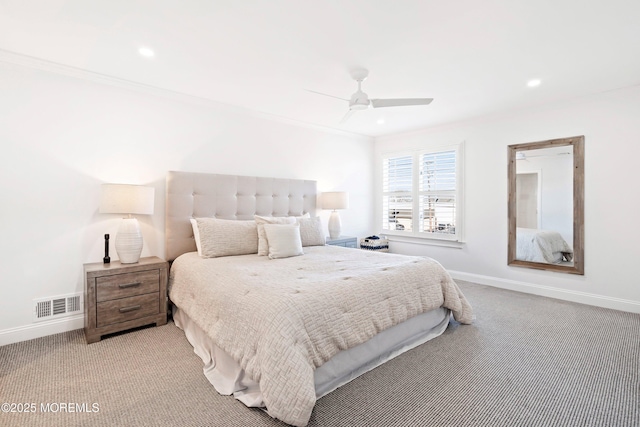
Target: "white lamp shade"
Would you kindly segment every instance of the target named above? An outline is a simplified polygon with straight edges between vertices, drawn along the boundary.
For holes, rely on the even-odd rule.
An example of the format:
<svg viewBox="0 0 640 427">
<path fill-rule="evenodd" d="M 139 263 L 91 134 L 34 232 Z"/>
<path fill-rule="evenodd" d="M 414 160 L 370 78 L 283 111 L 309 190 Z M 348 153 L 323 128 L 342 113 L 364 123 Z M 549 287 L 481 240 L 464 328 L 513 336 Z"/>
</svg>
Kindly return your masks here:
<svg viewBox="0 0 640 427">
<path fill-rule="evenodd" d="M 154 213 L 154 188 L 145 186 L 122 184 L 103 184 L 102 188 L 99 213 L 139 214 L 144 214 L 149 215 Z"/>
<path fill-rule="evenodd" d="M 323 209 L 330 209 L 334 210 L 341 209 L 347 209 L 349 206 L 349 192 L 323 192 L 321 196 L 321 203 Z"/>
</svg>

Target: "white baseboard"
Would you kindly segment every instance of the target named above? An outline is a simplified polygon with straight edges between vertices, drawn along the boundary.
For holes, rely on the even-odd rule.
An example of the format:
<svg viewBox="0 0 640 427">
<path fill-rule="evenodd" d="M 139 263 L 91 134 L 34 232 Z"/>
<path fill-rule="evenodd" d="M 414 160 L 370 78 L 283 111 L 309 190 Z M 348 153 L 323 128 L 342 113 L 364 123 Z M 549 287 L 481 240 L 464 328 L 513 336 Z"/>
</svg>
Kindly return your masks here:
<svg viewBox="0 0 640 427">
<path fill-rule="evenodd" d="M 64 318 L 41 322 L 34 324 L 8 329 L 0 330 L 0 346 L 28 340 L 83 328 L 84 326 L 84 314 L 69 316 Z"/>
<path fill-rule="evenodd" d="M 500 288 L 574 302 L 595 306 L 640 314 L 640 301 L 628 300 L 583 292 L 562 289 L 541 285 L 475 274 L 449 270 L 449 272 L 452 278 Z"/>
</svg>

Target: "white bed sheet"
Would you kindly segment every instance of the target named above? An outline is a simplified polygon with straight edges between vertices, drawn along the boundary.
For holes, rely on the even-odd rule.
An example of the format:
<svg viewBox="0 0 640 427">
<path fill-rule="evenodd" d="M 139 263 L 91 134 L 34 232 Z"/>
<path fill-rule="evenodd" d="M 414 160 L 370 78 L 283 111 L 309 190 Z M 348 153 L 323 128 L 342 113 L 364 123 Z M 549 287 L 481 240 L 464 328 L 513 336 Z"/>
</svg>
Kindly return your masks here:
<svg viewBox="0 0 640 427">
<path fill-rule="evenodd" d="M 315 370 L 314 381 L 317 399 L 321 397 L 387 361 L 442 334 L 446 329 L 449 323 L 451 311 L 442 306 L 428 312 L 423 313 L 378 334 L 368 341 L 350 349 L 339 353 Z M 183 330 L 194 351 L 202 360 L 204 364 L 203 371 L 205 376 L 220 394 L 233 396 L 249 407 L 265 407 L 258 383 L 252 380 L 233 359 L 212 342 L 210 337 L 181 310 L 174 306 L 173 311 L 174 324 Z"/>
</svg>

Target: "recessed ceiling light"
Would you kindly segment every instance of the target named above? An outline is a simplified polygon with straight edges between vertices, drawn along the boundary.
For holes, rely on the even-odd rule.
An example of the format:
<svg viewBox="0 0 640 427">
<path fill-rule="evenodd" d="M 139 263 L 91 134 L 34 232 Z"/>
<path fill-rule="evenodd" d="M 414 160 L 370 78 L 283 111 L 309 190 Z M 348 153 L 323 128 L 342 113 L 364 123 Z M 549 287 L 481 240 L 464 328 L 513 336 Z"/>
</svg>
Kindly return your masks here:
<svg viewBox="0 0 640 427">
<path fill-rule="evenodd" d="M 382 119 L 378 119 L 377 122 L 377 124 L 381 125 L 385 123 L 385 120 L 381 118 Z"/>
<path fill-rule="evenodd" d="M 147 47 L 141 47 L 140 49 L 139 47 L 139 52 L 142 56 L 149 57 L 153 57 L 154 55 L 154 51 L 151 49 Z"/>
<path fill-rule="evenodd" d="M 536 87 L 540 85 L 541 84 L 541 80 L 539 79 L 533 79 L 527 82 L 527 84 L 528 87 Z"/>
</svg>

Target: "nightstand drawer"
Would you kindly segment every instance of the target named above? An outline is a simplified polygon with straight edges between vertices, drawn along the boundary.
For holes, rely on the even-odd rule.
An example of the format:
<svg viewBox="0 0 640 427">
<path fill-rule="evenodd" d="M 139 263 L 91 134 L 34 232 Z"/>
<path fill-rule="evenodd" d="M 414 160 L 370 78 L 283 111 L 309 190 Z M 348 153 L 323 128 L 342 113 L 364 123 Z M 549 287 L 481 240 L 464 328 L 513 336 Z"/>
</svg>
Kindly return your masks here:
<svg viewBox="0 0 640 427">
<path fill-rule="evenodd" d="M 160 311 L 158 292 L 143 295 L 97 303 L 97 327 L 101 327 L 156 314 Z"/>
<path fill-rule="evenodd" d="M 93 343 L 101 340 L 102 336 L 111 334 L 150 324 L 163 325 L 167 323 L 167 295 L 168 263 L 157 257 L 143 257 L 137 263 L 123 264 L 118 261 L 110 263 L 90 263 L 84 264 L 85 281 L 85 292 L 84 307 L 85 325 L 84 330 L 87 343 Z"/>
<path fill-rule="evenodd" d="M 97 302 L 101 302 L 116 299 L 146 294 L 159 291 L 160 274 L 158 270 L 150 270 L 141 272 L 106 276 L 96 278 L 96 298 Z"/>
</svg>

